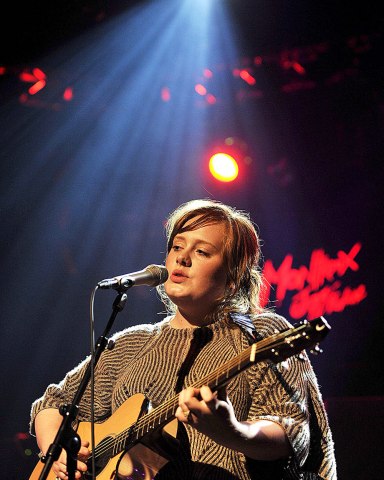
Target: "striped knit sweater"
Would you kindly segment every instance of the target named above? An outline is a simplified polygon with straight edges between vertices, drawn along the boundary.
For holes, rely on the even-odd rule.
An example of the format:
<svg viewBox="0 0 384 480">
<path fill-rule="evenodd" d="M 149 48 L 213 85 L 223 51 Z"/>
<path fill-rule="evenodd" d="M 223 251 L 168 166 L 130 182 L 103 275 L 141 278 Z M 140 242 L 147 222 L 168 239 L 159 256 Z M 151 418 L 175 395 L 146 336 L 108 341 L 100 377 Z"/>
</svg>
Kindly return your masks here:
<svg viewBox="0 0 384 480">
<path fill-rule="evenodd" d="M 307 356 L 296 355 L 275 366 L 266 362 L 259 362 L 235 377 L 226 388 L 238 420 L 267 419 L 282 425 L 293 448 L 294 454 L 291 459 L 275 462 L 259 462 L 248 459 L 241 453 L 222 447 L 190 426 L 179 424 L 178 431 L 180 446 L 177 456 L 158 473 L 156 480 L 184 478 L 193 480 L 306 479 L 336 480 L 336 471 L 332 437 L 315 375 Z M 173 397 L 184 386 L 194 383 L 248 347 L 247 338 L 237 325 L 227 321 L 219 321 L 207 327 L 209 342 L 192 351 L 193 363 L 186 368 L 186 358 L 199 329 L 173 329 L 169 317 L 157 323 L 127 328 L 112 337 L 115 342 L 114 349 L 103 352 L 96 368 L 94 412 L 96 423 L 112 415 L 120 405 L 135 393 L 144 393 L 154 407 Z M 71 403 L 87 363 L 86 358 L 58 384 L 49 385 L 43 396 L 33 403 L 31 413 L 31 433 L 36 414 L 44 408 L 57 408 L 64 403 Z M 266 337 L 291 325 L 282 317 L 269 313 L 256 316 L 253 321 L 259 336 Z M 80 404 L 78 420 L 90 422 L 90 392 L 87 388 Z"/>
</svg>

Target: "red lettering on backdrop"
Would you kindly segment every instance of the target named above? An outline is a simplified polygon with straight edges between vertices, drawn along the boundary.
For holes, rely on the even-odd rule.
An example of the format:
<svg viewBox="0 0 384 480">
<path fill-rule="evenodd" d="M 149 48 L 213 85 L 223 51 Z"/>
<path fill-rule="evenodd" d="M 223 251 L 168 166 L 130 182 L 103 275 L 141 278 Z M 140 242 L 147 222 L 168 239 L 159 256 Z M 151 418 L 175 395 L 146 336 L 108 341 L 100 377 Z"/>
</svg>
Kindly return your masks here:
<svg viewBox="0 0 384 480">
<path fill-rule="evenodd" d="M 331 258 L 322 249 L 314 250 L 311 255 L 309 267 L 303 266 L 293 269 L 293 256 L 288 253 L 279 267 L 275 269 L 271 260 L 265 262 L 263 272 L 265 280 L 266 291 L 263 296 L 266 304 L 270 296 L 271 286 L 276 285 L 276 302 L 278 306 L 282 304 L 288 291 L 298 291 L 292 298 L 289 312 L 291 317 L 297 319 L 304 317 L 312 319 L 325 314 L 343 311 L 346 307 L 360 303 L 367 295 L 366 287 L 362 284 L 356 288 L 344 287 L 337 278 L 343 277 L 348 270 L 357 271 L 359 266 L 355 259 L 361 248 L 361 243 L 356 243 L 349 252 L 339 251 L 336 258 Z"/>
</svg>

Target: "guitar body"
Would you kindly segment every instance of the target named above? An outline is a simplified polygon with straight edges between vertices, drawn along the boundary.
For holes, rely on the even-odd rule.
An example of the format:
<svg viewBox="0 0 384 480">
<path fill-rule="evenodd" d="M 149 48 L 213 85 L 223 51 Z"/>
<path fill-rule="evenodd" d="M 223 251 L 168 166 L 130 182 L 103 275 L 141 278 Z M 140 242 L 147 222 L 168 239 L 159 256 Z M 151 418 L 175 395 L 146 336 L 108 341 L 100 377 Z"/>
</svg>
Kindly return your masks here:
<svg viewBox="0 0 384 480">
<path fill-rule="evenodd" d="M 143 405 L 146 401 L 145 396 L 137 393 L 125 401 L 110 418 L 103 422 L 95 425 L 95 450 L 106 451 L 104 455 L 96 455 L 96 480 L 148 480 L 152 479 L 156 474 L 169 460 L 164 455 L 161 443 L 170 443 L 172 438 L 175 442 L 177 430 L 177 419 L 164 426 L 163 431 L 155 432 L 149 440 L 145 439 L 145 443 L 136 443 L 122 455 L 125 448 L 121 448 L 116 455 L 107 453 L 108 444 L 113 444 L 118 434 L 129 425 L 134 424 L 143 413 Z M 91 422 L 80 422 L 77 432 L 82 440 L 91 440 Z M 40 460 L 32 472 L 29 480 L 38 480 L 44 466 Z M 55 480 L 56 476 L 51 469 L 46 480 Z M 85 474 L 84 478 L 91 478 L 91 474 Z M 155 445 L 159 441 L 159 446 Z"/>
</svg>

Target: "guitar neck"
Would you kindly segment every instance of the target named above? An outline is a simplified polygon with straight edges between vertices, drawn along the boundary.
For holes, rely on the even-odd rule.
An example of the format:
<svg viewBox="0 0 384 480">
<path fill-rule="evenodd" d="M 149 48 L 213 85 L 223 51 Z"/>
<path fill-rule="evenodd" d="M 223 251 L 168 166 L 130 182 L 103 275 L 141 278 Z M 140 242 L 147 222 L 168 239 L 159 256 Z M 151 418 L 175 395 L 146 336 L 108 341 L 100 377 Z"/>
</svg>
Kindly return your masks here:
<svg viewBox="0 0 384 480">
<path fill-rule="evenodd" d="M 241 372 L 258 362 L 265 360 L 270 360 L 276 363 L 288 358 L 308 347 L 312 347 L 325 337 L 331 328 L 322 316 L 309 322 L 305 320 L 296 326 L 270 336 L 251 345 L 238 355 L 190 386 L 197 388 L 207 385 L 214 391 L 224 387 L 227 383 Z M 137 441 L 148 433 L 165 425 L 173 419 L 179 403 L 179 394 L 171 398 L 139 419 L 129 433 Z"/>
</svg>

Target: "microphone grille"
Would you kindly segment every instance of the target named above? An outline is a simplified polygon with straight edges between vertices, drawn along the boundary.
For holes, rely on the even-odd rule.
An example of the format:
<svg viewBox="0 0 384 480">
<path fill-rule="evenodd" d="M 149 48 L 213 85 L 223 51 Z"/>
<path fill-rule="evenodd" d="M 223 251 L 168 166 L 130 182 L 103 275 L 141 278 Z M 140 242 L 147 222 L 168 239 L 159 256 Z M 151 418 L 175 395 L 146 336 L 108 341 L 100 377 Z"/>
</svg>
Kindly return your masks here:
<svg viewBox="0 0 384 480">
<path fill-rule="evenodd" d="M 152 264 L 146 268 L 151 274 L 153 278 L 153 283 L 152 281 L 151 286 L 157 286 L 164 283 L 168 278 L 168 272 L 165 266 Z"/>
</svg>

